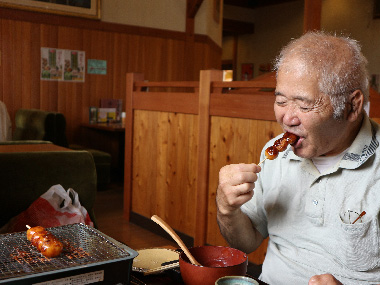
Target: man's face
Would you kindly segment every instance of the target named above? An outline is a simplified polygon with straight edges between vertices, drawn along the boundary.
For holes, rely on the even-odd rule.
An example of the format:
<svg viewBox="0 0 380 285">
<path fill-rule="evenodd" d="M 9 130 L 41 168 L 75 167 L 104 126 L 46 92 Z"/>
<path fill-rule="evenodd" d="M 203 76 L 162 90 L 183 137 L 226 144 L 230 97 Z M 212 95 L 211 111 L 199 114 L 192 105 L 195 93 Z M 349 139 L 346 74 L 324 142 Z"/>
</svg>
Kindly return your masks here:
<svg viewBox="0 0 380 285">
<path fill-rule="evenodd" d="M 323 155 L 336 155 L 344 151 L 347 147 L 345 140 L 347 133 L 347 120 L 343 119 L 339 121 L 333 118 L 333 109 L 330 100 L 328 96 L 319 92 L 318 87 L 317 76 L 308 73 L 301 66 L 298 68 L 284 69 L 280 69 L 278 73 L 274 109 L 277 121 L 282 127 L 285 133 L 287 131 L 298 135 L 300 138 L 293 148 L 294 153 L 298 156 L 306 158 L 311 158 Z"/>
</svg>

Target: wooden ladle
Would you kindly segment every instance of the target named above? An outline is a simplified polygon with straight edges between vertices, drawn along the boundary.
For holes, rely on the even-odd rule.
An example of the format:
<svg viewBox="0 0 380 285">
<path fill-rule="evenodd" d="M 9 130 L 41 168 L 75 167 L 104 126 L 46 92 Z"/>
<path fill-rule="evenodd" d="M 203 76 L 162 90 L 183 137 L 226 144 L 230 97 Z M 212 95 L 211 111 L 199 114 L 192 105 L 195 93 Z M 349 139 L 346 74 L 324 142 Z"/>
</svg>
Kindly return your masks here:
<svg viewBox="0 0 380 285">
<path fill-rule="evenodd" d="M 151 219 L 163 228 L 177 243 L 189 259 L 192 264 L 201 266 L 202 265 L 198 262 L 196 260 L 192 255 L 184 243 L 172 228 L 164 221 L 159 217 L 157 215 L 153 215 L 151 218 Z"/>
</svg>

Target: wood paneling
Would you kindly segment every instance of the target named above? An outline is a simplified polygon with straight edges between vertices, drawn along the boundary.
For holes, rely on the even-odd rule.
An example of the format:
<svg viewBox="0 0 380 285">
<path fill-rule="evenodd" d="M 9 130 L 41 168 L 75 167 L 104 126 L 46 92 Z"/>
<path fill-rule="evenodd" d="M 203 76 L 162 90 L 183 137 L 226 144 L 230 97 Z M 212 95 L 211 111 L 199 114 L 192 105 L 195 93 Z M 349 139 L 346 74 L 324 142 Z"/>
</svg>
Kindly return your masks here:
<svg viewBox="0 0 380 285">
<path fill-rule="evenodd" d="M 69 143 L 81 143 L 81 131 L 80 124 L 88 121 L 88 106 L 98 106 L 101 98 L 125 99 L 126 85 L 126 72 L 144 72 L 146 80 L 154 81 L 163 80 L 197 80 L 200 69 L 213 68 L 219 68 L 221 61 L 221 49 L 207 37 L 202 35 L 195 35 L 193 44 L 195 59 L 190 62 L 186 55 L 186 47 L 187 43 L 185 33 L 165 31 L 156 29 L 136 27 L 107 23 L 99 21 L 2 8 L 0 8 L 0 43 L 1 55 L 0 78 L 0 100 L 6 104 L 13 122 L 15 113 L 19 108 L 34 108 L 64 113 L 67 123 L 67 134 Z M 82 50 L 86 52 L 86 59 L 98 59 L 107 61 L 107 75 L 86 74 L 85 83 L 79 83 L 44 81 L 40 80 L 40 47 L 48 47 L 65 49 Z"/>
<path fill-rule="evenodd" d="M 154 213 L 161 217 L 173 227 L 190 236 L 194 236 L 195 226 L 195 208 L 197 173 L 197 159 L 198 119 L 196 115 L 175 113 L 136 110 L 134 121 L 133 154 L 132 211 L 146 217 L 151 217 Z"/>
</svg>

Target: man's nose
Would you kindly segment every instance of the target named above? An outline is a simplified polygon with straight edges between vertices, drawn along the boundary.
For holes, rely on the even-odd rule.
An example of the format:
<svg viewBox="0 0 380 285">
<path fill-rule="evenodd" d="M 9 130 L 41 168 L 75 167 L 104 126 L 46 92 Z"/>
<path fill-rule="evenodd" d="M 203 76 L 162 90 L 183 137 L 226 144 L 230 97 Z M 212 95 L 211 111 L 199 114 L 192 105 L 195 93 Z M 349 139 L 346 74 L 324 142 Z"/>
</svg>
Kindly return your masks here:
<svg viewBox="0 0 380 285">
<path fill-rule="evenodd" d="M 290 106 L 285 107 L 283 119 L 283 124 L 287 125 L 288 126 L 296 126 L 300 124 L 300 120 L 298 114 L 298 112 L 295 106 L 290 105 Z"/>
</svg>

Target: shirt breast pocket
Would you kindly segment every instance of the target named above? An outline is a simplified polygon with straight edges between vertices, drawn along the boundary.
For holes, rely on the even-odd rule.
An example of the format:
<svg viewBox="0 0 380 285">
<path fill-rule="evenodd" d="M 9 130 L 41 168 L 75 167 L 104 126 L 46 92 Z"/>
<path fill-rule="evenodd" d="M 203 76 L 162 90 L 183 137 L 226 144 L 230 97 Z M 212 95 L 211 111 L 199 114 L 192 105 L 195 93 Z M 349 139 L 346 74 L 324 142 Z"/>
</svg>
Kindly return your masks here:
<svg viewBox="0 0 380 285">
<path fill-rule="evenodd" d="M 363 223 L 347 224 L 341 221 L 341 226 L 335 229 L 336 233 L 335 237 L 338 245 L 334 248 L 337 257 L 344 266 L 354 271 L 368 271 L 378 266 L 379 262 L 379 225 L 377 217 L 367 221 Z"/>
</svg>

